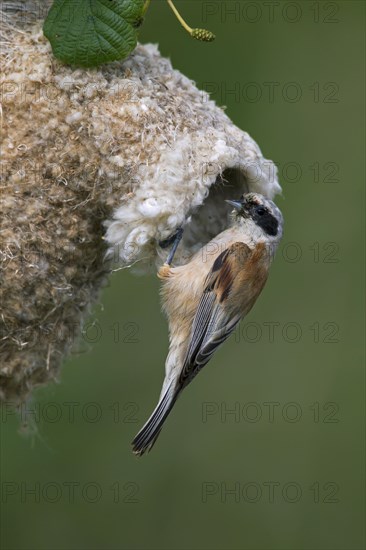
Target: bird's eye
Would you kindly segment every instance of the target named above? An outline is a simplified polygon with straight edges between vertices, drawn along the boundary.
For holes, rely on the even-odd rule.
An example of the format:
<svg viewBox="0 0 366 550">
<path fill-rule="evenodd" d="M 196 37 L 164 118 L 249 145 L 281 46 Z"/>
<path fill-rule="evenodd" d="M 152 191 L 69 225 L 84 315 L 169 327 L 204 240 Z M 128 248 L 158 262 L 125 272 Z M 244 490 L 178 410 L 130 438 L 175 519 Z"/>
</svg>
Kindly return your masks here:
<svg viewBox="0 0 366 550">
<path fill-rule="evenodd" d="M 258 206 L 256 210 L 257 214 L 259 214 L 261 216 L 265 214 L 266 210 L 263 206 Z"/>
</svg>

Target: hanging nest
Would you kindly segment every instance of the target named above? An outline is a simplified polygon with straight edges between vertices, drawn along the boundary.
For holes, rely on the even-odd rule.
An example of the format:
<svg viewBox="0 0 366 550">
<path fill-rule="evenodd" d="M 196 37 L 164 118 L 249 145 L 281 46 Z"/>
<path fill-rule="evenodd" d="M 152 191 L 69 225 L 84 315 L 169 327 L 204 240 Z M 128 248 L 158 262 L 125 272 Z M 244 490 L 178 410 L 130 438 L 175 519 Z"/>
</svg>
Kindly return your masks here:
<svg viewBox="0 0 366 550">
<path fill-rule="evenodd" d="M 56 61 L 42 32 L 39 18 L 44 18 L 44 2 L 4 3 L 1 21 L 1 101 L 2 133 L 0 239 L 1 277 L 0 400 L 20 403 L 37 387 L 57 378 L 60 366 L 81 332 L 82 326 L 114 262 L 126 267 L 133 265 L 144 271 L 160 265 L 167 252 L 158 244 L 170 237 L 182 225 L 186 231 L 175 258 L 176 264 L 184 264 L 197 249 L 227 227 L 229 210 L 224 198 L 236 198 L 246 191 L 259 192 L 271 198 L 280 190 L 275 165 L 263 157 L 258 146 L 250 136 L 236 127 L 219 107 L 189 79 L 172 68 L 170 61 L 161 57 L 155 45 L 139 45 L 126 61 L 113 63 L 96 70 L 74 70 Z"/>
</svg>

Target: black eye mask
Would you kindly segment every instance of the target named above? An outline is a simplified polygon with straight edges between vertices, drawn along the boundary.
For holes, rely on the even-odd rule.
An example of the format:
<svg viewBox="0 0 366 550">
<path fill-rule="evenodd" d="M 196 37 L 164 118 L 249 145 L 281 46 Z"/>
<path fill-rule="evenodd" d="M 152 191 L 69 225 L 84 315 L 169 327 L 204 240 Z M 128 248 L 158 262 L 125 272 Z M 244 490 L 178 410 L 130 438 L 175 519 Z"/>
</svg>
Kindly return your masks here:
<svg viewBox="0 0 366 550">
<path fill-rule="evenodd" d="M 256 224 L 264 230 L 268 235 L 272 236 L 276 236 L 278 232 L 278 221 L 268 210 L 261 206 L 252 206 L 250 210 L 251 215 Z"/>
</svg>

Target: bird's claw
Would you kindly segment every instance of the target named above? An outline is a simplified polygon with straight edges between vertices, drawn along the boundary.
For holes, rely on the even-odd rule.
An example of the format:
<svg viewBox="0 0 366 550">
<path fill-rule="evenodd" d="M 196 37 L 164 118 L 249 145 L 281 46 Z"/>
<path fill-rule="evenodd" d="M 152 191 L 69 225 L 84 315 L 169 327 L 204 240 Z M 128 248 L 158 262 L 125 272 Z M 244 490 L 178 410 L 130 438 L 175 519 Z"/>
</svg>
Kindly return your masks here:
<svg viewBox="0 0 366 550">
<path fill-rule="evenodd" d="M 159 268 L 158 273 L 158 277 L 161 279 L 165 279 L 169 277 L 171 272 L 171 268 L 169 264 L 165 263 Z"/>
<path fill-rule="evenodd" d="M 160 241 L 159 244 L 162 248 L 166 248 L 167 246 L 172 245 L 172 248 L 170 252 L 166 261 L 166 263 L 169 267 L 171 265 L 175 254 L 183 235 L 183 228 L 179 227 L 174 234 L 167 239 L 163 241 Z"/>
<path fill-rule="evenodd" d="M 169 246 L 173 245 L 177 238 L 181 238 L 181 237 L 183 233 L 183 228 L 179 227 L 175 232 L 166 239 L 159 241 L 159 246 L 164 249 L 169 247 Z"/>
</svg>

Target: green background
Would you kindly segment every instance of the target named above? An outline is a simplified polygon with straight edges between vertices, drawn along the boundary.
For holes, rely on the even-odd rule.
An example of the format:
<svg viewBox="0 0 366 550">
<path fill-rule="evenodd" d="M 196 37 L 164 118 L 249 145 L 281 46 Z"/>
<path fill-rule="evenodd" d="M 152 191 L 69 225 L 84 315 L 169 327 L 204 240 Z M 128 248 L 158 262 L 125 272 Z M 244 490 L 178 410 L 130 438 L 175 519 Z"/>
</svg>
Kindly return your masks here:
<svg viewBox="0 0 366 550">
<path fill-rule="evenodd" d="M 363 325 L 364 114 L 364 2 L 275 2 L 272 22 L 267 2 L 224 2 L 178 1 L 177 6 L 193 26 L 206 26 L 218 35 L 215 44 L 204 44 L 191 40 L 178 25 L 164 0 L 153 0 L 141 32 L 141 42 L 159 42 L 161 52 L 171 58 L 174 66 L 208 90 L 238 126 L 252 134 L 265 155 L 278 163 L 284 194 L 277 201 L 285 216 L 285 234 L 265 290 L 239 332 L 219 350 L 210 364 L 183 394 L 152 452 L 140 459 L 131 455 L 130 441 L 154 408 L 160 389 L 168 343 L 167 324 L 159 308 L 159 282 L 153 275 L 138 277 L 124 270 L 114 273 L 91 319 L 81 350 L 64 365 L 59 383 L 38 391 L 32 407 L 37 413 L 34 433 L 19 436 L 18 419 L 3 412 L 1 431 L 1 466 L 3 497 L 1 508 L 1 541 L 3 549 L 181 549 L 364 549 L 364 417 Z M 275 83 L 273 97 L 269 97 L 270 82 Z M 274 323 L 274 337 L 270 338 L 269 323 Z M 35 488 L 40 497 L 23 491 Z"/>
</svg>

